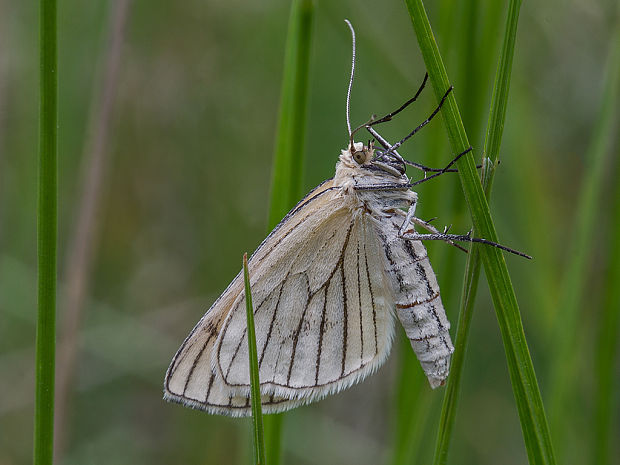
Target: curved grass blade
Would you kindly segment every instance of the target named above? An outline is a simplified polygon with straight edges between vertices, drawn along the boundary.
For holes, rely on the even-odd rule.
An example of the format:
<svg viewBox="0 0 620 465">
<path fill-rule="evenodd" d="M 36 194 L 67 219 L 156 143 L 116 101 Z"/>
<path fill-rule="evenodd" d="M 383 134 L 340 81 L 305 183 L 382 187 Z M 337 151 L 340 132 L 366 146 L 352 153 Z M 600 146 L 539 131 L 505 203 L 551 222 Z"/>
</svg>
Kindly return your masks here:
<svg viewBox="0 0 620 465">
<path fill-rule="evenodd" d="M 39 144 L 38 200 L 37 219 L 38 263 L 38 314 L 36 334 L 36 365 L 33 463 L 37 465 L 51 464 L 53 460 L 55 352 L 55 331 L 57 260 L 57 76 L 57 12 L 55 0 L 40 0 L 39 44 L 40 50 L 40 111 Z"/>
<path fill-rule="evenodd" d="M 270 208 L 269 212 L 268 231 L 271 231 L 302 196 L 303 163 L 305 151 L 305 140 L 308 91 L 308 82 L 315 7 L 315 0 L 293 0 L 291 8 L 286 43 L 278 127 L 277 131 L 272 180 Z M 264 424 L 267 441 L 267 455 L 270 465 L 280 464 L 281 448 L 281 437 L 283 414 L 266 415 Z"/>
<path fill-rule="evenodd" d="M 610 46 L 605 87 L 598 118 L 586 157 L 586 171 L 579 199 L 574 228 L 575 234 L 572 245 L 567 252 L 571 258 L 564 279 L 555 317 L 555 340 L 552 346 L 556 348 L 551 361 L 551 380 L 549 396 L 550 420 L 554 437 L 562 452 L 562 456 L 567 457 L 570 451 L 564 448 L 570 446 L 566 439 L 566 424 L 573 419 L 574 407 L 571 390 L 575 385 L 577 377 L 576 364 L 572 362 L 577 359 L 580 311 L 584 301 L 587 279 L 587 271 L 595 241 L 591 240 L 596 232 L 603 181 L 611 152 L 610 147 L 617 136 L 614 132 L 614 116 L 617 112 L 620 89 L 620 25 L 618 25 Z M 610 288 L 617 287 L 617 283 L 613 283 Z"/>
<path fill-rule="evenodd" d="M 443 403 L 437 440 L 434 461 L 435 465 L 446 464 L 457 408 L 469 331 L 480 273 L 481 260 L 478 248 L 473 246 L 467 259 L 464 284 L 455 342 L 455 351 L 452 361 L 451 373 L 449 377 Z M 486 198 L 490 198 L 492 183 L 499 154 L 505 119 L 518 20 L 521 0 L 511 0 L 509 4 L 504 37 L 493 89 L 491 105 L 484 146 L 484 158 L 482 182 Z"/>
<path fill-rule="evenodd" d="M 490 247 L 480 247 L 479 251 L 493 300 L 504 345 L 512 385 L 518 410 L 529 461 L 533 464 L 555 464 L 555 459 L 543 405 L 528 347 L 526 341 L 516 298 L 504 258 L 498 249 Z M 450 85 L 427 15 L 421 0 L 405 0 L 436 97 L 439 99 Z M 469 153 L 457 162 L 463 189 L 477 235 L 498 243 L 497 235 L 483 189 L 476 171 L 473 155 Z M 445 102 L 442 111 L 453 153 L 460 153 L 470 146 L 461 118 L 453 91 Z"/>
<path fill-rule="evenodd" d="M 261 400 L 258 362 L 254 321 L 253 317 L 254 313 L 252 302 L 249 273 L 246 253 L 243 257 L 243 264 L 246 304 L 247 331 L 251 389 L 251 403 L 253 427 L 253 437 L 254 463 L 257 465 L 265 465 L 265 447 L 263 433 L 263 422 Z"/>
</svg>

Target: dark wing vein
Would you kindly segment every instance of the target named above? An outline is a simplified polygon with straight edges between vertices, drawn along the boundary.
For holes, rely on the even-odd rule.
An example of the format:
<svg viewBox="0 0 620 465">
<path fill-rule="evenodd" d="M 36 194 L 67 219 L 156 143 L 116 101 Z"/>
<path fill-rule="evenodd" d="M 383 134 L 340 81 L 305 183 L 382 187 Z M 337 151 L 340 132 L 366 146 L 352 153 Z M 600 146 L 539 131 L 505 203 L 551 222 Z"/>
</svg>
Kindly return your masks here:
<svg viewBox="0 0 620 465">
<path fill-rule="evenodd" d="M 248 327 L 244 328 L 239 341 L 236 348 L 227 370 L 225 377 L 226 380 L 229 375 L 232 366 L 238 354 L 245 337 L 246 337 L 247 328 Z M 254 311 L 254 315 L 257 315 L 258 311 L 262 308 L 263 304 L 268 301 L 270 295 L 268 295 L 259 304 Z"/>
<path fill-rule="evenodd" d="M 361 295 L 361 288 L 360 265 L 360 242 L 358 237 L 357 246 L 357 280 L 358 302 L 359 312 L 360 334 L 360 356 L 363 361 L 364 347 L 364 336 L 363 317 Z"/>
<path fill-rule="evenodd" d="M 343 319 L 344 317 L 343 326 L 343 351 L 341 373 L 341 377 L 343 377 L 345 373 L 345 365 L 347 353 L 348 345 L 348 304 L 346 290 L 346 286 L 344 269 L 344 265 L 342 264 L 340 265 L 341 275 L 341 281 L 343 297 Z"/>
<path fill-rule="evenodd" d="M 185 395 L 191 379 L 193 375 L 199 360 L 202 356 L 206 348 L 210 342 L 215 334 L 211 333 L 206 340 L 194 360 L 187 377 L 185 381 L 184 389 L 182 394 Z"/>
<path fill-rule="evenodd" d="M 366 250 L 366 246 L 364 243 L 364 255 L 366 272 L 368 283 L 371 300 L 371 303 L 373 314 L 374 340 L 375 340 L 375 354 L 379 353 L 378 352 L 378 340 L 376 318 L 376 309 L 373 290 L 368 265 L 367 254 Z"/>
<path fill-rule="evenodd" d="M 265 353 L 266 353 L 267 349 L 272 333 L 276 317 L 281 299 L 282 292 L 286 284 L 286 282 L 290 273 L 290 269 L 289 271 L 280 286 L 281 286 L 279 292 L 278 297 L 275 308 L 273 313 L 265 343 L 263 346 L 259 362 L 259 370 L 262 365 Z"/>
<path fill-rule="evenodd" d="M 315 381 L 315 385 L 318 385 L 318 381 L 320 365 L 321 356 L 322 348 L 322 344 L 325 327 L 325 322 L 327 301 L 327 297 L 328 287 L 324 286 L 320 289 L 324 290 L 324 294 L 322 315 L 319 336 L 318 348 L 316 366 Z"/>
</svg>

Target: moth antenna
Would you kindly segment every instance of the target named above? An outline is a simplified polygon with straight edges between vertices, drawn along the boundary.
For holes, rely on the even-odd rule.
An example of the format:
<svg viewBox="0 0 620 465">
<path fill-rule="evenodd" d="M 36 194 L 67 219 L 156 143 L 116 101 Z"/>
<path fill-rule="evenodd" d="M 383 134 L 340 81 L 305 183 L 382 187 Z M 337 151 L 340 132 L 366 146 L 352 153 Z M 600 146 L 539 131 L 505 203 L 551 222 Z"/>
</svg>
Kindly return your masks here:
<svg viewBox="0 0 620 465">
<path fill-rule="evenodd" d="M 356 54 L 356 38 L 354 29 L 352 25 L 348 19 L 345 19 L 345 22 L 349 28 L 351 32 L 352 38 L 352 59 L 351 70 L 346 99 L 346 120 L 349 138 L 350 140 L 350 150 L 353 151 L 353 133 L 351 128 L 350 117 L 350 100 L 352 85 L 354 77 L 355 70 Z"/>
</svg>

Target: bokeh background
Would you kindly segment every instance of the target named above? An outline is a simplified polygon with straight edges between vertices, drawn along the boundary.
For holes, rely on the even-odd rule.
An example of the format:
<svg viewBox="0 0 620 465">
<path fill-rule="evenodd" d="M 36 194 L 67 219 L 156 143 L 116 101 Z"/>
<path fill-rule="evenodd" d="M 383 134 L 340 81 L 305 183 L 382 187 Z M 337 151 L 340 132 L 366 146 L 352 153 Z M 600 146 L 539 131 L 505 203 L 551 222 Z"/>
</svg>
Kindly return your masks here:
<svg viewBox="0 0 620 465">
<path fill-rule="evenodd" d="M 240 269 L 242 253 L 253 251 L 266 234 L 271 173 L 285 42 L 290 4 L 280 0 L 257 2 L 226 0 L 170 2 L 131 0 L 64 0 L 59 4 L 59 330 L 58 389 L 65 398 L 58 406 L 58 464 L 250 464 L 250 421 L 211 416 L 162 401 L 162 380 L 169 361 L 189 330 Z M 616 17 L 614 0 L 525 2 L 521 12 L 504 140 L 490 205 L 502 243 L 534 255 L 533 261 L 507 256 L 543 398 L 548 399 L 555 332 L 562 317 L 562 284 L 572 256 L 576 209 L 589 165 L 586 157 L 600 107 L 606 61 Z M 0 465 L 30 463 L 32 446 L 35 313 L 38 71 L 36 3 L 0 0 Z M 425 71 L 404 2 L 318 1 L 314 24 L 304 176 L 306 191 L 332 175 L 339 151 L 346 143 L 344 101 L 350 63 L 350 35 L 342 20 L 349 17 L 358 33 L 358 69 L 352 97 L 353 124 L 394 109 L 415 92 Z M 284 418 L 283 463 L 391 464 L 397 438 L 411 444 L 406 463 L 430 463 L 443 392 L 419 383 L 421 369 L 399 337 L 389 363 L 367 381 L 325 401 L 293 411 Z M 522 464 L 527 460 L 494 310 L 483 278 L 475 311 L 450 464 Z M 582 278 L 585 285 L 574 352 L 570 404 L 572 413 L 563 444 L 568 463 L 589 463 L 595 443 L 593 423 L 597 387 L 594 367 L 606 299 L 614 228 L 619 149 L 617 119 L 613 130 Z M 426 2 L 476 157 L 480 156 L 505 14 L 505 3 L 492 0 Z M 419 188 L 419 215 L 465 232 L 471 227 L 457 176 L 448 174 Z M 430 254 L 455 329 L 465 256 L 446 244 L 429 244 Z M 440 117 L 400 151 L 409 159 L 441 167 L 452 158 Z M 382 130 L 394 141 L 423 120 L 436 103 L 429 88 L 417 103 Z M 410 407 L 410 422 L 397 427 L 397 410 Z M 620 437 L 616 402 L 612 413 L 615 440 Z M 611 373 L 618 382 L 620 367 L 617 362 Z M 616 444 L 611 459 L 620 462 Z"/>
</svg>

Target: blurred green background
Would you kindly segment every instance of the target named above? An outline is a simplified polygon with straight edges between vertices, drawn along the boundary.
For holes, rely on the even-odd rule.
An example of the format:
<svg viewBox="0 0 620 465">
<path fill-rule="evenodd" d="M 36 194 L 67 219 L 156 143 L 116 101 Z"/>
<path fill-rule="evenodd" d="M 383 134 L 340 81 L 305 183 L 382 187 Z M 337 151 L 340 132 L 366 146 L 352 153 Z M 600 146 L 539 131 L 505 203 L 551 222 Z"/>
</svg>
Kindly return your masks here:
<svg viewBox="0 0 620 465">
<path fill-rule="evenodd" d="M 170 2 L 65 0 L 59 4 L 59 353 L 66 339 L 74 347 L 75 369 L 58 376 L 69 381 L 58 431 L 60 464 L 249 464 L 251 448 L 250 421 L 208 415 L 162 401 L 162 381 L 171 357 L 192 327 L 240 269 L 242 253 L 252 251 L 266 235 L 271 169 L 290 2 L 271 0 L 255 3 L 232 0 Z M 533 261 L 507 257 L 544 400 L 549 391 L 554 332 L 562 318 L 562 281 L 574 251 L 571 246 L 581 186 L 590 165 L 586 159 L 601 101 L 605 65 L 614 26 L 616 1 L 524 2 L 520 20 L 501 161 L 495 180 L 491 208 L 502 243 L 534 255 Z M 38 90 L 37 11 L 35 3 L 0 1 L 0 465 L 27 463 L 31 461 L 36 291 L 36 174 Z M 344 105 L 350 62 L 350 35 L 342 19 L 350 18 L 358 34 L 358 68 L 352 96 L 353 125 L 396 108 L 415 92 L 425 72 L 404 2 L 332 1 L 316 2 L 311 64 L 305 170 L 305 191 L 332 175 L 339 151 L 347 144 Z M 345 392 L 285 415 L 282 463 L 389 464 L 394 446 L 397 380 L 408 370 L 422 370 L 410 361 L 410 349 L 397 342 L 388 363 L 375 376 Z M 527 460 L 495 314 L 482 279 L 472 330 L 450 460 L 454 464 L 522 464 Z M 604 177 L 582 275 L 585 288 L 573 358 L 563 361 L 574 369 L 569 398 L 570 416 L 561 445 L 568 463 L 589 463 L 596 443 L 593 424 L 597 389 L 595 363 L 603 313 L 611 286 L 607 279 L 617 226 L 618 120 L 614 122 Z M 494 0 L 428 1 L 427 7 L 470 138 L 479 160 L 505 15 L 505 4 Z M 419 188 L 419 216 L 452 225 L 454 233 L 471 228 L 457 175 L 448 174 Z M 428 244 L 449 317 L 455 328 L 465 256 L 446 244 Z M 430 463 L 443 391 L 422 387 L 423 409 L 410 412 L 416 438 L 407 463 Z M 436 119 L 400 151 L 408 159 L 441 167 L 452 158 L 441 119 Z M 393 142 L 423 120 L 436 104 L 429 88 L 417 104 L 381 130 Z M 81 203 L 93 186 L 92 217 L 77 234 Z M 613 437 L 620 438 L 617 401 L 612 405 Z M 73 256 L 84 236 L 89 238 L 82 258 Z M 620 464 L 618 444 L 612 444 L 612 463 Z M 59 355 L 58 371 L 73 365 Z M 620 370 L 617 359 L 612 371 L 617 387 Z"/>
</svg>

